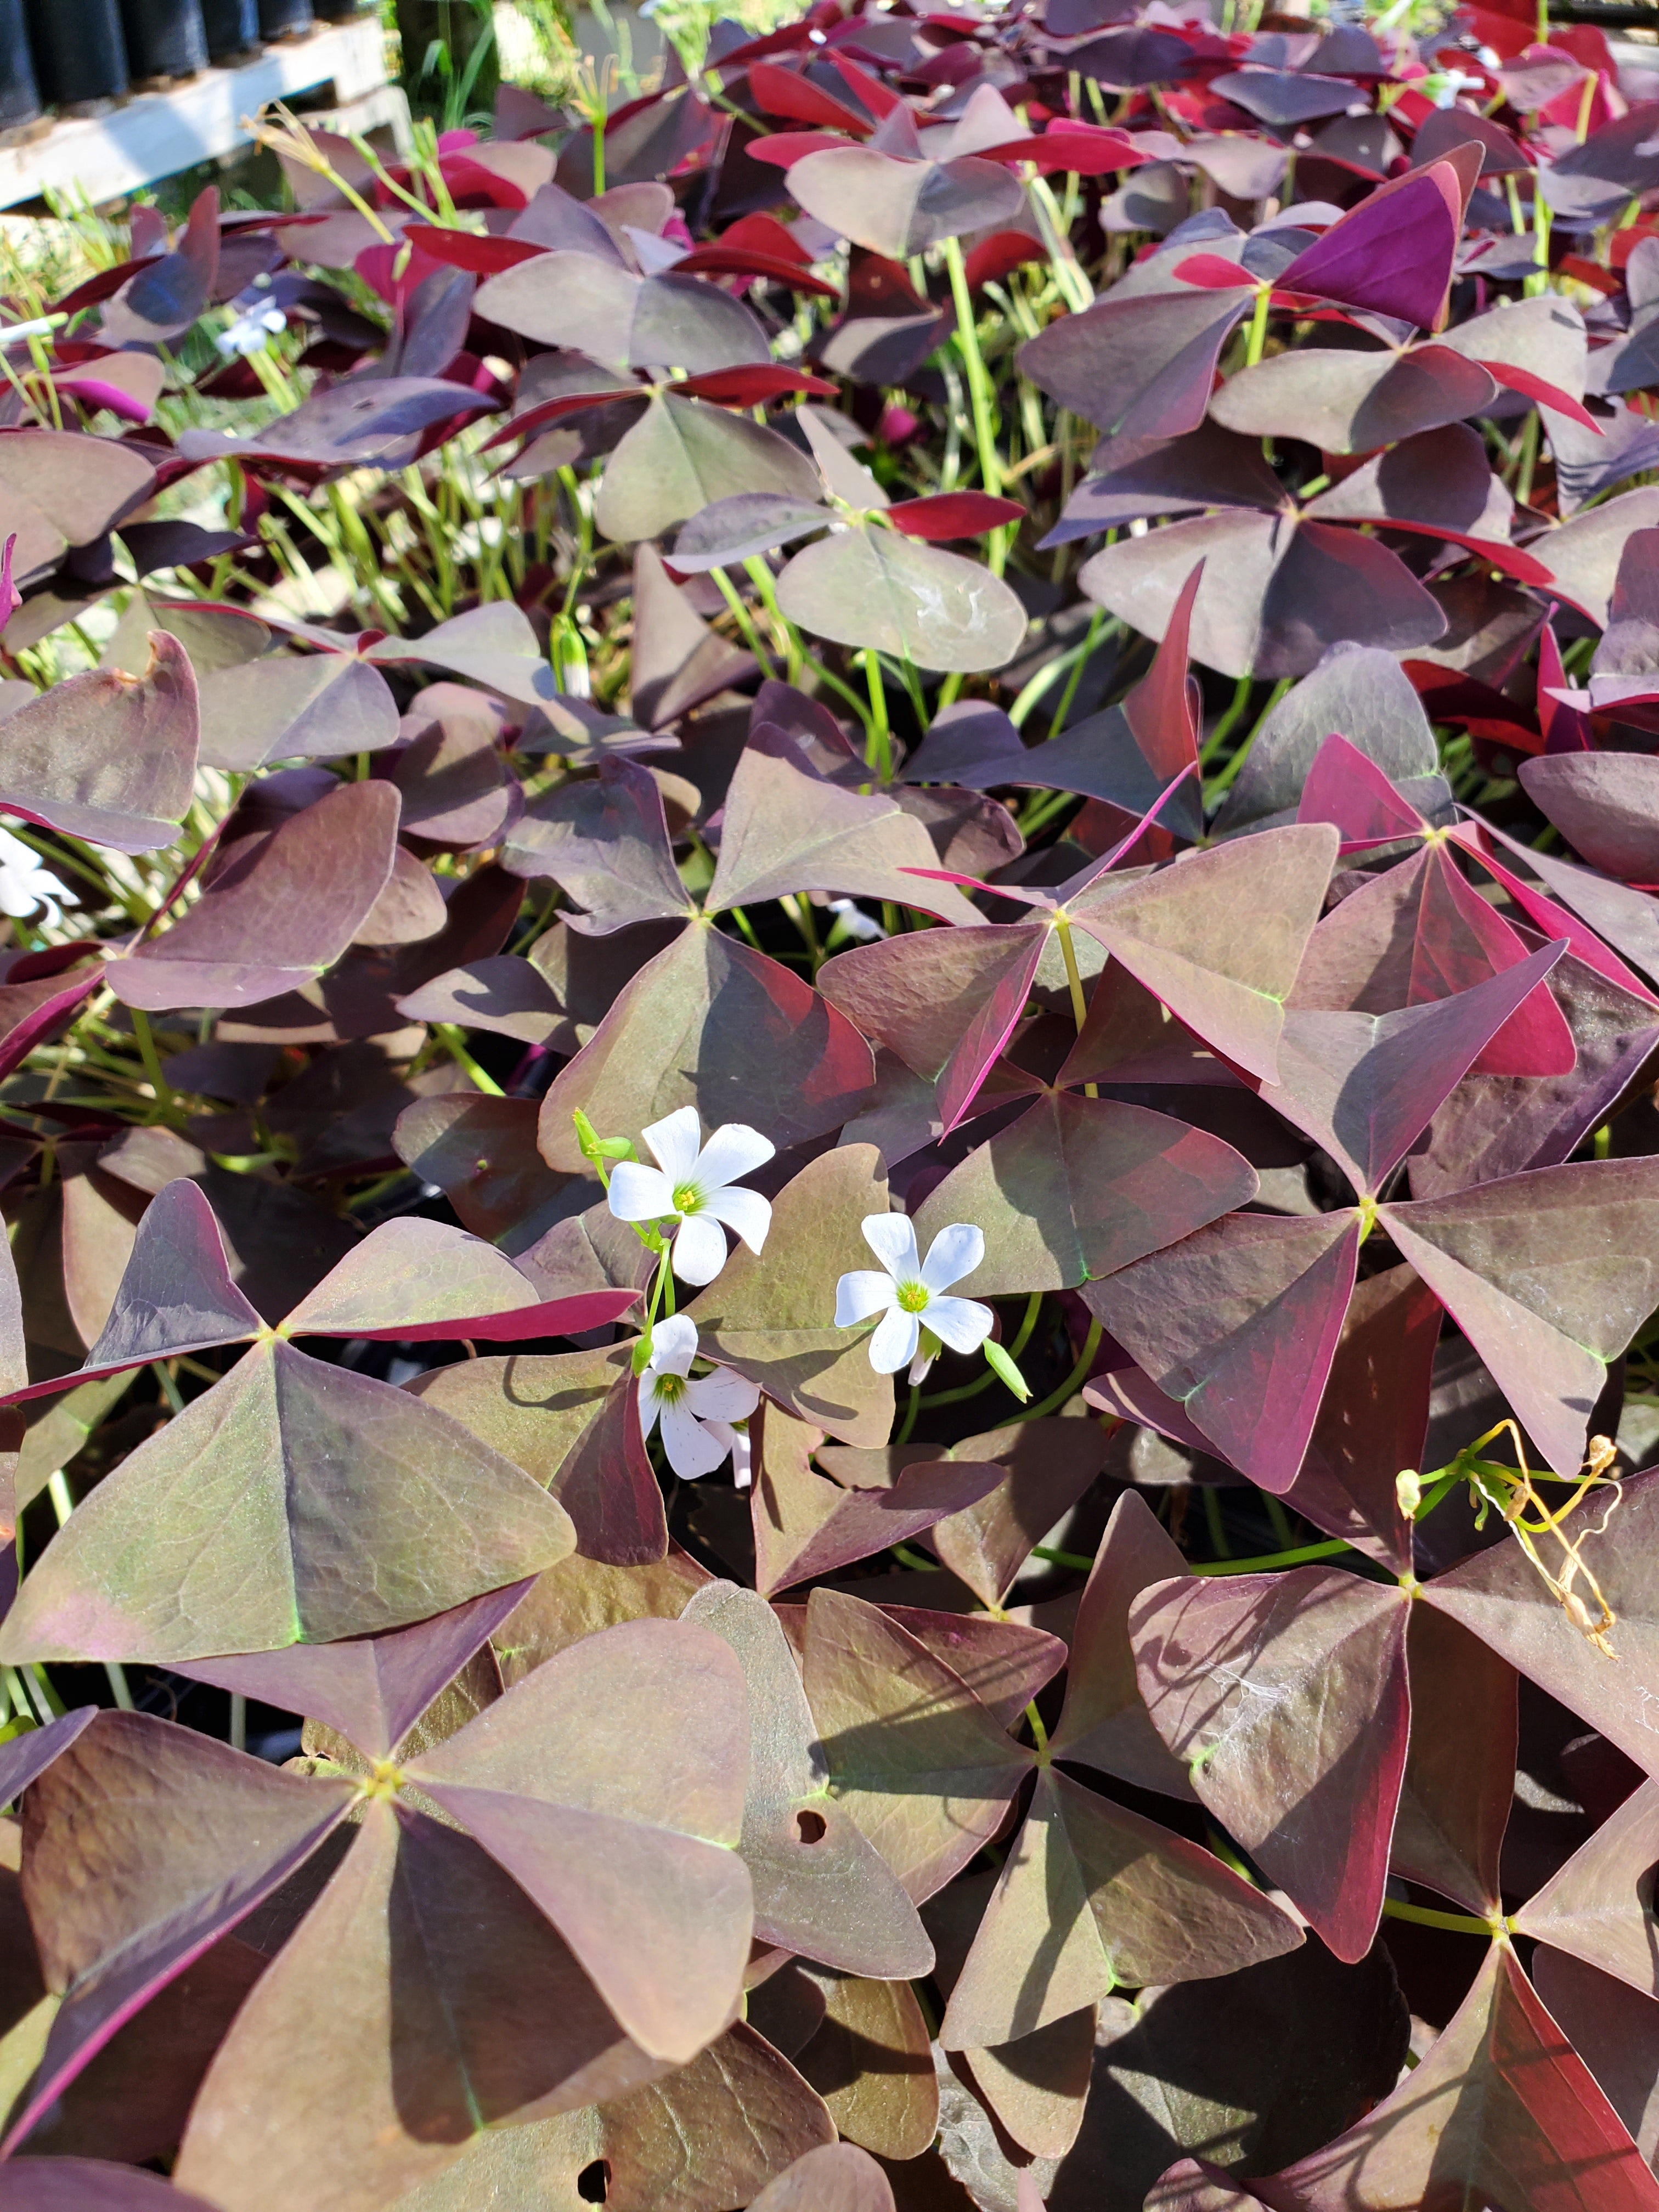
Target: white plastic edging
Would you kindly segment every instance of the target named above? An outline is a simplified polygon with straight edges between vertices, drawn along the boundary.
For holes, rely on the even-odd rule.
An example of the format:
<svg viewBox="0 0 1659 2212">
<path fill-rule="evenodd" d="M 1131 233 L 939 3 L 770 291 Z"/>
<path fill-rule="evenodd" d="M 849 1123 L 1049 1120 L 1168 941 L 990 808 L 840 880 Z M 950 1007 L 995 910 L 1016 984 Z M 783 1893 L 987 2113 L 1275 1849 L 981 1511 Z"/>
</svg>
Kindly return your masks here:
<svg viewBox="0 0 1659 2212">
<path fill-rule="evenodd" d="M 373 14 L 354 21 L 320 27 L 303 40 L 275 44 L 240 68 L 212 68 L 167 90 L 137 94 L 100 118 L 63 118 L 34 137 L 0 148 L 0 209 L 54 190 L 100 204 L 198 163 L 233 153 L 249 142 L 244 122 L 270 101 L 331 86 L 339 126 L 361 131 L 388 125 L 406 144 L 409 113 L 400 89 L 386 82 L 382 30 Z"/>
</svg>

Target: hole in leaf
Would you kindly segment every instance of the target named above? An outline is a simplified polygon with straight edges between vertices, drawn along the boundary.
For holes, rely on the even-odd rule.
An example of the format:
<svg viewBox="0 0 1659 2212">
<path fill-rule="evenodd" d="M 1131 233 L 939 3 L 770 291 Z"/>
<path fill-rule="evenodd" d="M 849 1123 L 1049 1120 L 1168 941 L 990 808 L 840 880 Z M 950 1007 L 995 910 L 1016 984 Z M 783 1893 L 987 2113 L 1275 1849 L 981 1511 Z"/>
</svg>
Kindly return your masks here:
<svg viewBox="0 0 1659 2212">
<path fill-rule="evenodd" d="M 822 1814 L 810 1809 L 798 1811 L 793 1818 L 796 1840 L 806 1844 L 814 1844 L 823 1840 L 827 1832 L 827 1824 Z"/>
<path fill-rule="evenodd" d="M 575 2185 L 577 2197 L 585 2203 L 602 2204 L 608 2201 L 610 2171 L 608 2162 L 602 2158 L 591 2162 L 577 2174 Z"/>
</svg>

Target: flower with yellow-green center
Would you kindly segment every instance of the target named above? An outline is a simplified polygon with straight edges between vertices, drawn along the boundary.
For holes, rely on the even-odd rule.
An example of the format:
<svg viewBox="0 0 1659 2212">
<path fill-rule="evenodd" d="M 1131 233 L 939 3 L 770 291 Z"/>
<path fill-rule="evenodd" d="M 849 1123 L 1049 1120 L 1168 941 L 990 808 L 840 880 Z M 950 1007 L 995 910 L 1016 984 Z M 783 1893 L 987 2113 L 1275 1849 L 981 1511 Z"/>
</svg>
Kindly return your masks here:
<svg viewBox="0 0 1659 2212">
<path fill-rule="evenodd" d="M 725 1369 L 692 1380 L 689 1371 L 697 1354 L 698 1335 L 695 1324 L 684 1314 L 659 1320 L 653 1331 L 650 1358 L 639 1379 L 641 1426 L 646 1437 L 659 1424 L 665 1452 L 673 1471 L 683 1479 L 694 1480 L 714 1471 L 741 1445 L 744 1468 L 747 1462 L 746 1440 L 731 1425 L 754 1413 L 761 1393 L 753 1382 Z"/>
<path fill-rule="evenodd" d="M 678 1221 L 672 1241 L 673 1273 L 686 1283 L 701 1286 L 714 1280 L 726 1262 L 727 1249 L 721 1224 L 731 1227 L 750 1250 L 760 1253 L 770 1226 L 771 1204 L 759 1194 L 736 1187 L 739 1179 L 774 1157 L 774 1145 L 748 1125 L 725 1124 L 703 1144 L 697 1109 L 688 1105 L 642 1130 L 643 1139 L 659 1164 L 656 1167 L 623 1161 L 611 1172 L 609 1208 L 615 1217 L 631 1223 Z"/>
<path fill-rule="evenodd" d="M 990 1309 L 973 1300 L 945 1295 L 951 1285 L 974 1272 L 984 1259 L 984 1235 L 976 1225 L 955 1224 L 939 1231 L 924 1261 L 920 1258 L 914 1225 L 907 1217 L 889 1213 L 864 1218 L 862 1234 L 882 1263 L 882 1271 L 858 1270 L 842 1274 L 837 1287 L 836 1325 L 850 1328 L 879 1312 L 883 1317 L 869 1340 L 869 1357 L 877 1373 L 892 1373 L 918 1359 L 923 1328 L 953 1351 L 967 1353 L 976 1350 L 989 1334 L 994 1319 Z"/>
</svg>

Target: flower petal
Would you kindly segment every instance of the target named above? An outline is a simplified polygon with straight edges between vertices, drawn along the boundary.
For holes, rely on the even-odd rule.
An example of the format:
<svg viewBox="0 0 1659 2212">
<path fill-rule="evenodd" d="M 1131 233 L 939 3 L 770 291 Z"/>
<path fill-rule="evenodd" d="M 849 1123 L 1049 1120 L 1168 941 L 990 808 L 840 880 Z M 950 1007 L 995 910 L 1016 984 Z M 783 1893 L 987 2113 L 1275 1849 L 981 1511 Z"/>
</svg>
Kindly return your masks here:
<svg viewBox="0 0 1659 2212">
<path fill-rule="evenodd" d="M 985 1247 L 982 1231 L 975 1224 L 957 1224 L 945 1227 L 934 1237 L 921 1269 L 921 1278 L 931 1291 L 940 1292 L 974 1271 L 982 1263 Z"/>
<path fill-rule="evenodd" d="M 925 1312 L 926 1326 L 945 1345 L 957 1352 L 972 1352 L 983 1342 L 993 1327 L 994 1316 L 989 1308 L 975 1301 L 950 1297 L 931 1298 Z"/>
<path fill-rule="evenodd" d="M 732 1430 L 730 1433 L 734 1487 L 739 1491 L 750 1489 L 752 1476 L 752 1447 L 750 1436 L 746 1431 Z M 718 1432 L 724 1429 L 724 1424 L 709 1424 Z"/>
<path fill-rule="evenodd" d="M 916 1316 L 895 1306 L 884 1316 L 869 1340 L 868 1350 L 872 1365 L 877 1373 L 891 1373 L 908 1366 L 916 1352 L 920 1338 L 920 1326 Z"/>
<path fill-rule="evenodd" d="M 700 1286 L 713 1281 L 726 1262 L 727 1249 L 724 1231 L 711 1214 L 702 1212 L 684 1218 L 674 1237 L 672 1248 L 673 1271 L 684 1282 Z"/>
<path fill-rule="evenodd" d="M 686 1376 L 697 1352 L 698 1334 L 696 1325 L 685 1314 L 671 1316 L 656 1322 L 652 1333 L 652 1352 L 647 1371 Z"/>
<path fill-rule="evenodd" d="M 665 1451 L 673 1472 L 684 1479 L 694 1480 L 718 1469 L 728 1455 L 728 1447 L 720 1437 L 710 1433 L 692 1414 L 684 1401 L 662 1408 L 661 1431 Z"/>
<path fill-rule="evenodd" d="M 756 1192 L 727 1185 L 705 1194 L 699 1212 L 729 1225 L 751 1251 L 761 1252 L 770 1226 L 772 1210 L 769 1201 Z"/>
<path fill-rule="evenodd" d="M 609 1208 L 614 1218 L 630 1222 L 665 1218 L 674 1215 L 673 1185 L 663 1171 L 635 1163 L 619 1163 L 611 1173 L 608 1194 Z"/>
<path fill-rule="evenodd" d="M 750 1380 L 730 1370 L 717 1368 L 713 1373 L 690 1382 L 684 1401 L 700 1419 L 730 1422 L 747 1418 L 753 1413 L 761 1398 L 758 1386 Z"/>
<path fill-rule="evenodd" d="M 838 1281 L 835 1323 L 837 1328 L 850 1328 L 895 1305 L 897 1288 L 890 1275 L 872 1270 L 854 1270 L 842 1274 Z"/>
<path fill-rule="evenodd" d="M 691 1179 L 701 1142 L 701 1124 L 696 1107 L 688 1105 L 643 1129 L 642 1138 L 659 1163 L 672 1188 Z"/>
<path fill-rule="evenodd" d="M 648 1438 L 656 1425 L 661 1405 L 653 1374 L 648 1368 L 638 1379 L 639 1406 L 642 1437 Z"/>
<path fill-rule="evenodd" d="M 738 1181 L 774 1157 L 776 1149 L 770 1140 L 750 1125 L 730 1123 L 717 1128 L 698 1155 L 691 1176 L 705 1194 Z"/>
<path fill-rule="evenodd" d="M 860 1224 L 866 1242 L 895 1279 L 916 1279 L 920 1267 L 914 1224 L 907 1216 L 891 1213 L 866 1217 Z"/>
<path fill-rule="evenodd" d="M 705 1433 L 721 1443 L 732 1460 L 736 1486 L 740 1488 L 747 1486 L 747 1437 L 745 1433 L 738 1431 L 725 1421 L 710 1419 L 702 1423 Z M 744 1448 L 744 1467 L 740 1475 L 738 1464 L 739 1443 Z"/>
</svg>

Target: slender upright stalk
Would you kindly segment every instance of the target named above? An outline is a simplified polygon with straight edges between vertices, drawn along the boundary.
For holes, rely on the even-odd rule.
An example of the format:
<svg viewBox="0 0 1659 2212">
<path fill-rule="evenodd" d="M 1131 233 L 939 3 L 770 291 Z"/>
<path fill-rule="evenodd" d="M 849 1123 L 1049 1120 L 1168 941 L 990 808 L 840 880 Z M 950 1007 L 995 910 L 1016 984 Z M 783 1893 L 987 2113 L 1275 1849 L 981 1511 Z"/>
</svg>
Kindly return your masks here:
<svg viewBox="0 0 1659 2212">
<path fill-rule="evenodd" d="M 1247 340 L 1246 367 L 1256 365 L 1263 359 L 1272 296 L 1270 286 L 1263 285 L 1258 292 Z"/>
<path fill-rule="evenodd" d="M 890 736 L 884 684 L 879 654 L 869 647 L 863 653 L 871 711 L 866 763 L 878 780 L 884 784 L 891 779 Z"/>
<path fill-rule="evenodd" d="M 1002 474 L 994 437 L 991 384 L 980 349 L 976 321 L 959 240 L 952 238 L 945 242 L 943 251 L 951 281 L 957 321 L 957 342 L 966 368 L 982 489 L 994 496 L 1001 494 Z M 993 558 L 991 565 L 1000 574 L 1002 564 Z"/>
</svg>

